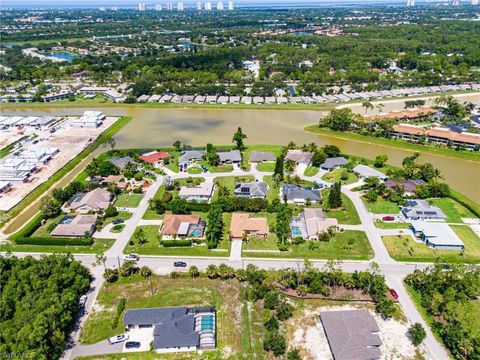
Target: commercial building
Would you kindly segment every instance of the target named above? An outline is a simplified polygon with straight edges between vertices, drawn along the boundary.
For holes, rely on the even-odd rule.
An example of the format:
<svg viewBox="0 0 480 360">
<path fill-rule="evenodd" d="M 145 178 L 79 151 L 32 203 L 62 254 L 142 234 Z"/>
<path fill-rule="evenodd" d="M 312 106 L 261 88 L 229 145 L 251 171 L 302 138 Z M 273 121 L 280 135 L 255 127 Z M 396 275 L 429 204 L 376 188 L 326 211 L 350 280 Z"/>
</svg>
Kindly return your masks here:
<svg viewBox="0 0 480 360">
<path fill-rule="evenodd" d="M 24 159 L 13 157 L 8 157 L 0 161 L 0 181 L 13 181 L 26 182 L 30 177 L 37 169 L 36 164 Z"/>
<path fill-rule="evenodd" d="M 102 112 L 98 111 L 85 111 L 83 115 L 81 117 L 73 119 L 69 121 L 70 126 L 77 128 L 98 128 L 103 122 L 106 118 L 104 114 Z"/>
</svg>

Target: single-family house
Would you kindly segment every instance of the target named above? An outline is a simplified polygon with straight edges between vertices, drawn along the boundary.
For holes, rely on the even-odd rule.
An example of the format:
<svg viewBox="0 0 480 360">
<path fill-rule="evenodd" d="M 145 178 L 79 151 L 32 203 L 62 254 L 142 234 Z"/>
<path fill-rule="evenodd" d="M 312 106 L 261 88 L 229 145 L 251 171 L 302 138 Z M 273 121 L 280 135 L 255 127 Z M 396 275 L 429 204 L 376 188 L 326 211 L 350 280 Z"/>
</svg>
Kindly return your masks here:
<svg viewBox="0 0 480 360">
<path fill-rule="evenodd" d="M 267 187 L 266 183 L 262 182 L 240 182 L 235 184 L 234 192 L 235 196 L 253 198 L 266 198 L 268 188 Z"/>
<path fill-rule="evenodd" d="M 353 171 L 358 177 L 363 178 L 376 177 L 382 181 L 386 181 L 388 178 L 386 175 L 379 171 L 368 166 L 361 164 L 359 164 L 353 168 Z"/>
<path fill-rule="evenodd" d="M 219 157 L 219 160 L 221 164 L 237 164 L 241 163 L 242 159 L 241 154 L 239 150 L 231 150 L 229 151 L 221 151 L 217 153 Z"/>
<path fill-rule="evenodd" d="M 96 211 L 105 210 L 111 203 L 113 198 L 113 194 L 106 190 L 102 188 L 97 188 L 87 193 L 83 193 L 74 195 L 64 206 L 65 211 L 73 211 L 81 213 L 85 213 L 91 211 Z"/>
<path fill-rule="evenodd" d="M 384 183 L 388 189 L 392 189 L 396 187 L 402 187 L 404 190 L 404 195 L 409 196 L 413 195 L 416 188 L 420 185 L 422 185 L 426 183 L 424 181 L 419 179 L 420 180 L 388 180 Z"/>
<path fill-rule="evenodd" d="M 411 228 L 417 238 L 423 241 L 428 246 L 431 248 L 445 250 L 464 250 L 464 244 L 455 232 L 451 228 L 447 223 L 436 223 L 421 221 L 411 221 Z"/>
<path fill-rule="evenodd" d="M 307 188 L 303 188 L 295 184 L 285 184 L 281 189 L 281 193 L 280 195 L 282 200 L 286 199 L 287 203 L 290 203 L 302 205 L 308 203 L 306 202 L 316 203 L 321 201 L 321 195 L 319 190 Z"/>
<path fill-rule="evenodd" d="M 302 164 L 309 165 L 313 156 L 313 152 L 307 152 L 299 150 L 289 149 L 285 157 L 285 161 L 286 160 L 294 161 L 298 166 L 298 164 Z"/>
<path fill-rule="evenodd" d="M 338 226 L 338 221 L 334 218 L 325 218 L 322 208 L 305 208 L 298 216 L 292 217 L 290 224 L 291 233 L 293 238 L 300 237 L 307 240 L 318 240 L 320 234 L 328 230 L 332 226 Z"/>
<path fill-rule="evenodd" d="M 198 215 L 165 215 L 160 232 L 164 240 L 170 239 L 183 238 L 203 238 L 206 224 Z"/>
<path fill-rule="evenodd" d="M 213 194 L 214 188 L 214 183 L 206 181 L 196 186 L 190 187 L 181 187 L 179 193 L 179 197 L 190 201 L 205 202 L 209 202 Z"/>
<path fill-rule="evenodd" d="M 145 341 L 152 344 L 154 351 L 158 353 L 168 353 L 216 349 L 216 313 L 215 308 L 207 307 L 199 307 L 195 308 L 183 307 L 165 307 L 160 308 L 130 309 L 126 311 L 123 320 L 127 333 L 133 330 L 144 329 Z"/>
<path fill-rule="evenodd" d="M 383 344 L 379 335 L 380 329 L 375 320 L 368 310 L 342 310 L 340 311 L 324 311 L 320 312 L 320 319 L 326 334 L 329 346 L 334 360 L 380 360 L 382 355 L 380 348 Z"/>
<path fill-rule="evenodd" d="M 321 169 L 329 171 L 337 168 L 345 166 L 348 164 L 348 160 L 343 157 L 334 157 L 330 158 L 327 158 L 324 163 L 323 162 L 320 166 Z"/>
<path fill-rule="evenodd" d="M 202 159 L 206 152 L 202 149 L 197 149 L 199 150 L 187 150 L 182 152 L 178 160 L 178 164 L 181 170 L 183 170 L 182 169 L 186 171 L 186 169 L 191 163 L 195 161 L 202 160 Z"/>
<path fill-rule="evenodd" d="M 113 157 L 109 159 L 110 164 L 111 163 L 121 170 L 123 170 L 129 163 L 136 166 L 138 169 L 139 164 L 132 158 L 129 156 L 125 156 L 123 157 Z"/>
<path fill-rule="evenodd" d="M 160 162 L 166 159 L 171 157 L 171 154 L 167 152 L 161 151 L 153 151 L 142 154 L 139 158 L 139 159 L 146 162 L 151 164 L 155 164 Z"/>
<path fill-rule="evenodd" d="M 249 157 L 249 161 L 253 163 L 272 162 L 276 160 L 276 157 L 274 153 L 270 152 L 257 151 L 253 150 L 252 152 L 251 150 Z"/>
<path fill-rule="evenodd" d="M 255 217 L 251 217 L 250 214 L 244 213 L 232 213 L 232 216 L 230 228 L 231 240 L 242 240 L 246 234 L 247 237 L 255 237 L 266 238 L 268 235 L 268 223 L 266 218 Z"/>
<path fill-rule="evenodd" d="M 79 238 L 83 237 L 87 234 L 91 237 L 95 231 L 96 227 L 97 215 L 77 215 L 75 216 L 67 215 L 62 218 L 57 226 L 52 230 L 50 234 L 51 236 L 66 237 L 72 237 Z"/>
<path fill-rule="evenodd" d="M 430 205 L 426 200 L 420 199 L 413 199 L 411 200 L 406 200 L 406 206 L 402 207 L 401 211 L 406 218 L 410 220 L 443 220 L 447 217 L 440 208 Z"/>
</svg>

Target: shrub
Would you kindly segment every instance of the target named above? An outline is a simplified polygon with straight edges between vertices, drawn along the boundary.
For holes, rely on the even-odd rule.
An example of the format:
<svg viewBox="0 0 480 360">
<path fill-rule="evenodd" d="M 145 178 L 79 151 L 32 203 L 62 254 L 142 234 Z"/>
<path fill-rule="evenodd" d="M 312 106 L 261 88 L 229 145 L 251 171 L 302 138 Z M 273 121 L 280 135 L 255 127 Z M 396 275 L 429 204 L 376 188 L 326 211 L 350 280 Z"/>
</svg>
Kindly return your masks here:
<svg viewBox="0 0 480 360">
<path fill-rule="evenodd" d="M 192 241 L 190 240 L 163 240 L 162 239 L 161 244 L 163 247 L 187 247 L 192 246 Z"/>
<path fill-rule="evenodd" d="M 172 194 L 169 192 L 165 192 L 162 197 L 161 202 L 163 203 L 167 203 L 171 201 L 172 199 Z"/>
<path fill-rule="evenodd" d="M 416 323 L 410 327 L 408 331 L 408 333 L 414 346 L 419 346 L 423 341 L 426 337 L 426 332 L 422 325 L 420 323 Z"/>
<path fill-rule="evenodd" d="M 46 245 L 69 246 L 89 246 L 93 244 L 94 240 L 91 238 L 67 238 L 57 237 L 59 238 L 53 237 L 19 237 L 15 239 L 15 243 L 21 245 Z"/>
<path fill-rule="evenodd" d="M 118 303 L 117 305 L 115 314 L 112 320 L 111 326 L 113 330 L 114 329 L 117 327 L 118 321 L 121 315 L 125 309 L 126 301 L 124 298 L 121 298 Z"/>
<path fill-rule="evenodd" d="M 286 350 L 287 346 L 287 342 L 285 336 L 284 336 L 280 334 L 276 331 L 270 331 L 272 332 L 268 332 L 266 337 L 264 341 L 264 349 L 267 351 L 272 351 L 275 356 L 279 356 L 284 354 Z"/>
</svg>

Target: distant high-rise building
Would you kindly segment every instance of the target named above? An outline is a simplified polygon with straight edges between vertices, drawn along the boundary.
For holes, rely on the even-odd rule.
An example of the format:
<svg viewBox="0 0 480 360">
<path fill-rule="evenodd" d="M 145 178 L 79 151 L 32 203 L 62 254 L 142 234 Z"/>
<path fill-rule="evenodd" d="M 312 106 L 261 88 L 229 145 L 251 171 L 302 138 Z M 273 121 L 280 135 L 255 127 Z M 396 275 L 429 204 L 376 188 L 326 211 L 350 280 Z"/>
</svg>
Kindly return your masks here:
<svg viewBox="0 0 480 360">
<path fill-rule="evenodd" d="M 480 5 L 479 4 L 479 0 L 472 0 L 471 5 L 476 6 Z"/>
<path fill-rule="evenodd" d="M 210 1 L 206 1 L 205 4 L 205 9 L 206 11 L 210 11 L 212 10 L 212 6 Z"/>
<path fill-rule="evenodd" d="M 415 6 L 415 0 L 407 0 L 407 7 L 411 7 Z"/>
<path fill-rule="evenodd" d="M 145 3 L 140 2 L 142 3 L 138 3 L 138 10 L 140 11 L 144 11 L 146 10 L 146 6 Z"/>
<path fill-rule="evenodd" d="M 113 11 L 117 11 L 119 9 L 116 7 L 111 7 L 112 12 Z"/>
<path fill-rule="evenodd" d="M 167 11 L 172 11 L 173 9 L 173 3 L 169 2 L 166 4 L 166 7 Z"/>
<path fill-rule="evenodd" d="M 234 4 L 232 0 L 229 0 L 228 3 L 228 10 L 232 11 L 233 9 L 234 11 Z"/>
<path fill-rule="evenodd" d="M 105 10 L 106 12 L 106 8 L 104 7 L 100 7 L 99 10 L 100 11 L 104 12 Z"/>
<path fill-rule="evenodd" d="M 196 4 L 197 11 L 201 11 L 202 9 L 202 3 L 201 1 L 197 1 L 197 6 Z"/>
<path fill-rule="evenodd" d="M 222 1 L 220 0 L 217 2 L 217 10 L 224 10 L 224 5 Z"/>
<path fill-rule="evenodd" d="M 162 5 L 160 4 L 156 4 L 155 7 L 156 12 L 157 11 L 161 11 L 162 9 Z"/>
<path fill-rule="evenodd" d="M 452 6 L 459 6 L 460 4 L 460 0 L 452 0 Z"/>
<path fill-rule="evenodd" d="M 183 11 L 184 9 L 184 3 L 181 1 L 177 3 L 177 10 L 179 11 Z"/>
</svg>

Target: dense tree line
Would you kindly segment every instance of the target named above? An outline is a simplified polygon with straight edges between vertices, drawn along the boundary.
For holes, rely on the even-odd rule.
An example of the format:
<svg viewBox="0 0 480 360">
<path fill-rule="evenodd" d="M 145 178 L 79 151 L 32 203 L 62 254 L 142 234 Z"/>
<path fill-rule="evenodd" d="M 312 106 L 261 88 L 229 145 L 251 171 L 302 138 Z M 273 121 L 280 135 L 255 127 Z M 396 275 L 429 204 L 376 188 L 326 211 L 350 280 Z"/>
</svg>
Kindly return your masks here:
<svg viewBox="0 0 480 360">
<path fill-rule="evenodd" d="M 22 258 L 10 257 L 0 257 L 0 354 L 14 358 L 45 359 L 58 359 L 62 353 L 65 346 L 69 331 L 74 321 L 78 308 L 79 297 L 86 292 L 89 287 L 90 279 L 90 272 L 70 255 L 50 255 L 37 260 L 31 257 Z"/>
</svg>

